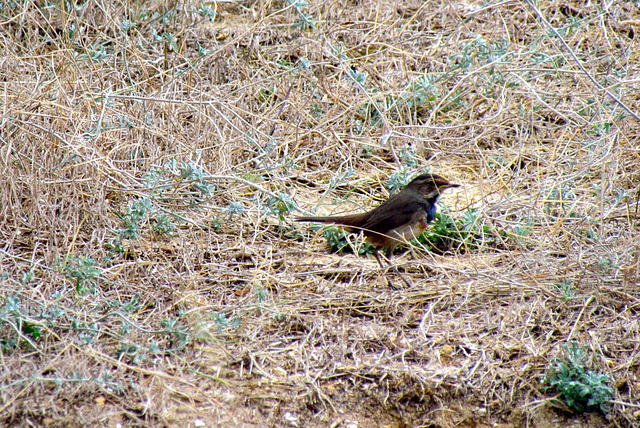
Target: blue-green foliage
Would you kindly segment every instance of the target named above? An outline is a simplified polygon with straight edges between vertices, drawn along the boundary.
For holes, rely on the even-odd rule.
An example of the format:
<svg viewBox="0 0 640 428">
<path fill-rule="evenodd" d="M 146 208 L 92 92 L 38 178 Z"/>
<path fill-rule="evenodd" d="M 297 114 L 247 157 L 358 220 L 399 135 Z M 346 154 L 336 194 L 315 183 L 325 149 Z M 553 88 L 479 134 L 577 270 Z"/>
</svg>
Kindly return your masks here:
<svg viewBox="0 0 640 428">
<path fill-rule="evenodd" d="M 610 409 L 610 402 L 613 397 L 613 390 L 610 385 L 611 381 L 608 375 L 591 370 L 586 367 L 588 358 L 583 347 L 574 341 L 567 346 L 563 344 L 564 358 L 554 359 L 547 369 L 547 374 L 543 380 L 544 390 L 554 390 L 558 392 L 560 400 L 569 408 L 580 413 L 597 410 L 607 413 Z"/>
</svg>

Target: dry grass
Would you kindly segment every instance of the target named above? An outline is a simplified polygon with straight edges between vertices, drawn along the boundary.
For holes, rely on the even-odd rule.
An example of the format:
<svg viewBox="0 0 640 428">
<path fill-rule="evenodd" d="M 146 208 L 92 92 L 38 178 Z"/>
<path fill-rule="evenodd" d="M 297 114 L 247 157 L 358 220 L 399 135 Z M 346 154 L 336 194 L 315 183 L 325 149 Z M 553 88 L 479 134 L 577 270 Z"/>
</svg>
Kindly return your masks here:
<svg viewBox="0 0 640 428">
<path fill-rule="evenodd" d="M 25 1 L 3 2 L 0 12 L 0 163 L 2 182 L 0 196 L 0 421 L 6 425 L 243 426 L 529 426 L 640 426 L 640 296 L 638 210 L 640 123 L 587 78 L 526 2 L 508 1 L 489 6 L 481 2 L 309 2 L 308 7 L 264 0 L 208 2 L 210 14 L 198 2 L 88 2 L 78 5 Z M 390 290 L 373 259 L 328 253 L 323 235 L 291 221 L 290 200 L 303 212 L 333 213 L 368 208 L 387 195 L 384 184 L 395 172 L 399 181 L 425 168 L 464 185 L 442 198 L 456 226 L 472 230 L 464 245 L 433 252 L 414 250 L 397 257 L 415 287 Z M 635 2 L 542 2 L 537 6 L 595 79 L 635 113 L 640 112 L 639 4 Z M 593 369 L 610 377 L 614 394 L 608 414 L 566 412 L 540 382 L 565 343 L 573 341 L 588 349 Z"/>
</svg>

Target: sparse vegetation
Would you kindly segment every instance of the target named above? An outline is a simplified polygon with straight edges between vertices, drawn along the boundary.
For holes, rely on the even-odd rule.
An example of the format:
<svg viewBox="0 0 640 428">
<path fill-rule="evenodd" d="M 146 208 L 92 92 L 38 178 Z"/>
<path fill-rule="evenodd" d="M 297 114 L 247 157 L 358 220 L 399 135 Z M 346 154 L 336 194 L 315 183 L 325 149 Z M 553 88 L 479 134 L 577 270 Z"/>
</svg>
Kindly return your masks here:
<svg viewBox="0 0 640 428">
<path fill-rule="evenodd" d="M 264 1 L 186 2 L 151 1 L 34 2 L 0 1 L 0 424 L 10 426 L 439 426 L 564 426 L 619 427 L 638 426 L 640 269 L 638 189 L 640 185 L 638 69 L 638 2 L 427 2 L 420 0 L 373 2 Z M 463 185 L 442 195 L 437 218 L 411 248 L 398 248 L 393 260 L 413 285 L 391 291 L 369 248 L 354 234 L 292 222 L 298 213 L 335 214 L 368 210 L 422 171 L 434 172 Z M 554 358 L 560 345 L 571 341 L 563 357 Z"/>
</svg>

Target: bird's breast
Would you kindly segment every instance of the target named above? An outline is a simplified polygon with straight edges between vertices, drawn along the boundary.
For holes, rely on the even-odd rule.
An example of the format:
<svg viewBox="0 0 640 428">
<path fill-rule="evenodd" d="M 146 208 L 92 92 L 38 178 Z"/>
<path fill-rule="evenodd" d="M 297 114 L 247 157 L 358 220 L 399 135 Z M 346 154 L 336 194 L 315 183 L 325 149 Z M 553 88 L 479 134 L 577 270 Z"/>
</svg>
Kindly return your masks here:
<svg viewBox="0 0 640 428">
<path fill-rule="evenodd" d="M 411 223 L 400 226 L 389 231 L 388 235 L 395 239 L 399 241 L 406 242 L 410 241 L 414 239 L 420 235 L 426 229 L 428 222 L 427 216 L 422 216 Z"/>
</svg>

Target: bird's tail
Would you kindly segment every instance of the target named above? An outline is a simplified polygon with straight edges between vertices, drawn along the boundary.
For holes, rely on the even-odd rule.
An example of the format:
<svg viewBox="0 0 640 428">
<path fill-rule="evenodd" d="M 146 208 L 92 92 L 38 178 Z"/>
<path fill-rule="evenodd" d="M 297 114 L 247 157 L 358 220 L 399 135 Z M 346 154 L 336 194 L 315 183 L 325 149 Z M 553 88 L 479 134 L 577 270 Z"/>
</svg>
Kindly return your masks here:
<svg viewBox="0 0 640 428">
<path fill-rule="evenodd" d="M 352 214 L 354 215 L 336 216 L 320 216 L 298 217 L 295 220 L 299 222 L 318 222 L 331 224 L 335 224 L 341 226 L 350 226 L 358 228 L 362 226 L 363 220 L 362 215 L 358 214 Z"/>
</svg>

